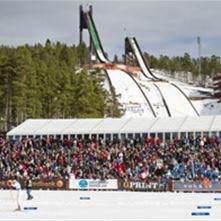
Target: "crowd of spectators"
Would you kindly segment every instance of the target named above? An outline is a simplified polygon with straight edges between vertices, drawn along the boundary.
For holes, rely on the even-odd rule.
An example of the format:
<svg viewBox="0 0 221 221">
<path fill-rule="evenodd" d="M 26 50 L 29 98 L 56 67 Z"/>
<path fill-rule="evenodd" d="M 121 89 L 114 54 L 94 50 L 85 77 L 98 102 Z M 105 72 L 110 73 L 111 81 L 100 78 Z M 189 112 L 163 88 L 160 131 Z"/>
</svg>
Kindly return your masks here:
<svg viewBox="0 0 221 221">
<path fill-rule="evenodd" d="M 159 138 L 151 138 L 153 137 L 119 140 L 105 140 L 93 138 L 91 139 L 55 139 L 51 137 L 47 139 L 33 139 L 25 138 L 20 141 L 13 140 L 7 141 L 0 137 L 0 179 L 4 179 L 16 176 L 21 177 L 30 176 L 34 179 L 51 179 L 58 177 L 68 179 L 71 175 L 76 178 L 105 179 L 119 178 L 124 180 L 139 181 L 146 181 L 144 182 L 155 181 L 162 182 L 169 179 L 184 180 L 200 180 L 207 178 L 214 181 L 221 180 L 221 140 L 215 136 L 209 137 L 183 138 L 163 143 Z"/>
</svg>

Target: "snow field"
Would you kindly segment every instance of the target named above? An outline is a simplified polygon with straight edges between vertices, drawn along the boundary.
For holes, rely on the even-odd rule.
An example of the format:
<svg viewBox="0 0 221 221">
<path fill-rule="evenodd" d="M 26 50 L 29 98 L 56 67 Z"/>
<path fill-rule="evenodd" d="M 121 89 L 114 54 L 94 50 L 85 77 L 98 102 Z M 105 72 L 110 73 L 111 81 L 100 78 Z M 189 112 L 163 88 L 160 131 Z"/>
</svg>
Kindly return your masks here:
<svg viewBox="0 0 221 221">
<path fill-rule="evenodd" d="M 221 197 L 221 193 L 184 193 L 158 192 L 143 192 L 101 191 L 45 191 L 41 190 L 33 192 L 34 199 L 31 201 L 27 201 L 25 191 L 23 191 L 23 203 L 22 207 L 27 206 L 39 207 L 34 211 L 28 211 L 14 212 L 13 210 L 16 206 L 8 190 L 0 190 L 0 219 L 5 221 L 10 220 L 89 220 L 134 220 L 186 220 L 220 220 L 221 214 L 221 201 L 215 200 L 213 198 Z M 191 212 L 209 212 L 210 216 L 192 216 Z M 198 206 L 211 206 L 211 209 L 197 209 Z M 91 200 L 81 200 L 80 197 L 89 197 Z"/>
<path fill-rule="evenodd" d="M 138 116 L 147 117 L 153 117 L 153 114 L 144 96 L 137 85 L 130 76 L 126 73 L 122 71 L 118 70 L 107 70 L 108 75 L 111 81 L 113 86 L 115 87 L 116 93 L 121 95 L 119 99 L 120 102 L 126 110 L 124 117 L 134 117 Z"/>
</svg>

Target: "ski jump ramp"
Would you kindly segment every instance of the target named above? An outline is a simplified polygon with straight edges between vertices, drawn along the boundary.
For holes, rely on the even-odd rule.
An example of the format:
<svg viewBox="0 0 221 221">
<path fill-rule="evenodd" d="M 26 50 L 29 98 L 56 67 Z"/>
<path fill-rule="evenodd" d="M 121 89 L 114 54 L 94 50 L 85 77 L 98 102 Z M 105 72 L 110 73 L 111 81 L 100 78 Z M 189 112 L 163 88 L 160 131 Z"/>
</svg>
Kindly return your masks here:
<svg viewBox="0 0 221 221">
<path fill-rule="evenodd" d="M 158 78 L 151 71 L 144 59 L 142 53 L 138 44 L 135 38 L 126 38 L 137 61 L 142 71 L 140 74 L 140 79 L 131 74 L 121 70 L 106 70 L 106 74 L 108 79 L 109 87 L 114 87 L 117 95 L 118 93 L 120 96 L 119 100 L 125 110 L 125 114 L 124 117 L 138 116 L 141 117 L 159 117 L 186 116 L 197 116 L 199 115 L 195 108 L 184 92 L 178 86 L 173 83 L 168 82 Z M 84 18 L 88 28 L 89 34 L 93 44 L 97 56 L 101 63 L 111 63 L 106 56 L 103 49 L 102 44 L 92 17 L 89 12 L 84 12 Z"/>
<path fill-rule="evenodd" d="M 129 74 L 120 70 L 107 70 L 107 73 L 113 86 L 114 86 L 117 93 L 121 95 L 120 99 L 122 104 L 127 108 L 126 110 L 126 114 L 125 114 L 127 117 L 138 116 L 142 115 L 144 118 L 144 116 L 148 117 L 149 116 L 156 117 L 155 111 L 154 110 L 144 91 L 142 91 L 142 90 L 132 76 Z"/>
<path fill-rule="evenodd" d="M 143 79 L 146 77 L 147 80 L 152 80 L 156 82 L 154 83 L 161 95 L 166 107 L 167 107 L 168 112 L 168 116 L 181 116 L 185 115 L 190 116 L 197 116 L 199 115 L 192 103 L 186 95 L 178 85 L 163 80 L 155 76 L 151 71 L 144 59 L 142 53 L 138 44 L 135 38 L 126 38 L 126 40 L 130 45 L 133 52 L 136 58 L 138 63 L 142 70 L 141 77 Z"/>
</svg>

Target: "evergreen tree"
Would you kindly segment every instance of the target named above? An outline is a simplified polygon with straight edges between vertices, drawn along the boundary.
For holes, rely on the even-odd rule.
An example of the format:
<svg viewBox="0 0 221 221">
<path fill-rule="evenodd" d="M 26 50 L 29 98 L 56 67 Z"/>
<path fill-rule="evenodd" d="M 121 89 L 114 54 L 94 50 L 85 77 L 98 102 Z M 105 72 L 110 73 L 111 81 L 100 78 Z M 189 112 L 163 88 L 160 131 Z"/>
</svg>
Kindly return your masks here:
<svg viewBox="0 0 221 221">
<path fill-rule="evenodd" d="M 6 56 L 1 57 L 0 72 L 1 92 L 1 118 L 3 119 L 4 123 L 4 128 L 5 130 L 9 130 L 11 126 L 12 122 L 12 110 L 13 102 L 12 98 L 13 94 L 13 83 L 12 85 L 13 80 L 16 75 L 16 60 L 15 56 L 14 51 L 9 49 L 10 50 L 5 50 L 5 54 Z"/>
<path fill-rule="evenodd" d="M 119 103 L 119 99 L 120 95 L 118 94 L 116 94 L 115 88 L 112 86 L 111 85 L 110 92 L 111 93 L 108 93 L 106 101 L 105 110 L 105 115 L 106 117 L 110 117 L 114 118 L 122 116 L 124 113 L 124 111 L 121 104 Z"/>
<path fill-rule="evenodd" d="M 78 59 L 80 66 L 81 67 L 82 67 L 87 64 L 88 64 L 89 53 L 85 44 L 86 43 L 81 43 L 83 44 L 79 44 L 77 47 L 77 53 Z"/>
</svg>

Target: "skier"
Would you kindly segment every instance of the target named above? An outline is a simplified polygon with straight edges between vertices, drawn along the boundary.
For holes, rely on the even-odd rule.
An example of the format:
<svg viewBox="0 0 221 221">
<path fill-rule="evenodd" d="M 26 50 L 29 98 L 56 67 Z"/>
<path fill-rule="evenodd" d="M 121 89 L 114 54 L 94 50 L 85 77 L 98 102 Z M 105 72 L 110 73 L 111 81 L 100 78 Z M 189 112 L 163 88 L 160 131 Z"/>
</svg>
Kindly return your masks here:
<svg viewBox="0 0 221 221">
<path fill-rule="evenodd" d="M 16 207 L 15 211 L 21 211 L 21 186 L 19 182 L 18 183 L 16 176 L 12 182 L 12 186 L 17 192 L 16 201 L 17 205 L 17 209 Z"/>
<path fill-rule="evenodd" d="M 31 176 L 28 176 L 26 182 L 26 188 L 27 196 L 27 200 L 29 200 L 33 199 L 33 196 L 31 195 L 32 185 L 32 181 L 30 177 Z"/>
</svg>

